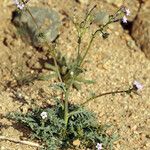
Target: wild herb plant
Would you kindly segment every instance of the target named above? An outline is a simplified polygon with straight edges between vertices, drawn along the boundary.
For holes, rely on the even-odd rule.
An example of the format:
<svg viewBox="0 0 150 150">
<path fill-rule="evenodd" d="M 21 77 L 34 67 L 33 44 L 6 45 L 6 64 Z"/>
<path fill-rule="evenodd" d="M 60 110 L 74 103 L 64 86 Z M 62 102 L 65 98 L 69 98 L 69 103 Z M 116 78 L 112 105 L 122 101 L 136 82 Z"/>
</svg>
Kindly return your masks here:
<svg viewBox="0 0 150 150">
<path fill-rule="evenodd" d="M 61 53 L 57 51 L 55 47 L 55 43 L 50 44 L 47 38 L 46 33 L 42 32 L 36 20 L 27 5 L 28 0 L 27 1 L 21 0 L 22 1 L 15 0 L 15 4 L 16 4 L 18 8 L 20 13 L 24 12 L 29 14 L 34 23 L 36 29 L 38 34 L 36 38 L 42 38 L 44 42 L 42 43 L 48 47 L 50 56 L 53 58 L 54 65 L 50 64 L 47 64 L 47 67 L 54 71 L 56 76 L 57 82 L 53 87 L 61 89 L 61 98 L 59 99 L 55 97 L 56 104 L 54 106 L 47 108 L 39 108 L 33 109 L 26 114 L 14 113 L 9 115 L 10 118 L 22 123 L 31 129 L 33 137 L 40 140 L 43 144 L 43 149 L 49 150 L 64 149 L 75 146 L 81 148 L 85 148 L 95 149 L 95 146 L 97 150 L 106 149 L 113 149 L 113 143 L 116 138 L 114 135 L 107 135 L 105 126 L 99 125 L 94 114 L 84 108 L 85 104 L 94 99 L 108 94 L 123 93 L 131 94 L 132 92 L 136 92 L 142 89 L 142 85 L 136 81 L 132 87 L 126 90 L 117 91 L 105 93 L 94 95 L 79 106 L 73 105 L 69 103 L 70 92 L 75 88 L 78 90 L 81 82 L 86 83 L 93 83 L 93 81 L 87 80 L 80 76 L 85 70 L 83 65 L 88 54 L 90 50 L 94 40 L 99 33 L 104 39 L 108 38 L 109 34 L 107 31 L 107 27 L 111 24 L 117 22 L 121 20 L 125 23 L 127 23 L 127 17 L 130 13 L 129 9 L 123 6 L 112 15 L 102 12 L 97 13 L 96 15 L 93 13 L 96 7 L 95 6 L 87 12 L 84 19 L 80 23 L 76 23 L 73 19 L 71 19 L 76 28 L 77 32 L 77 48 L 74 50 L 78 53 L 75 58 L 71 58 L 71 60 L 67 60 Z M 81 45 L 83 41 L 84 36 L 91 26 L 95 21 L 102 22 L 97 28 L 90 36 L 90 40 L 87 46 L 83 50 Z"/>
</svg>

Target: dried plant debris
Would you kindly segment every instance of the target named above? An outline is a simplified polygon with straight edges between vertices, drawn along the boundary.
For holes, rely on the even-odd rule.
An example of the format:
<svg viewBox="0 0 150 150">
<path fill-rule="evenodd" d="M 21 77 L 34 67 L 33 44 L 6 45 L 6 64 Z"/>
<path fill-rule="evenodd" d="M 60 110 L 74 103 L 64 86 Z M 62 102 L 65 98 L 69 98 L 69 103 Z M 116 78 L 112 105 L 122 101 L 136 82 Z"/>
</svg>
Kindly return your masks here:
<svg viewBox="0 0 150 150">
<path fill-rule="evenodd" d="M 59 29 L 61 24 L 60 20 L 59 15 L 55 10 L 51 9 L 42 8 L 34 7 L 30 7 L 29 9 L 33 17 L 33 18 L 26 12 L 27 10 L 20 12 L 18 10 L 13 12 L 13 16 L 12 20 L 13 24 L 17 27 L 18 31 L 22 38 L 25 42 L 30 43 L 34 46 L 38 47 L 42 47 L 43 44 L 46 38 L 47 43 L 48 42 L 52 42 L 56 39 L 59 34 Z M 34 21 L 33 19 L 34 17 Z"/>
</svg>

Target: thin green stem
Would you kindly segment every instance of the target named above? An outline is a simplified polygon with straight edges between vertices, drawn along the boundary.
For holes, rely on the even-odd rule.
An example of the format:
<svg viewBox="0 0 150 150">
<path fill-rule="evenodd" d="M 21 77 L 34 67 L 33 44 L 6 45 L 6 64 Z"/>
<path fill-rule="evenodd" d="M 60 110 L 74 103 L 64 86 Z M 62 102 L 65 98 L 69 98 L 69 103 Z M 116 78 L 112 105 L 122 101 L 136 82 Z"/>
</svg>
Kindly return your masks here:
<svg viewBox="0 0 150 150">
<path fill-rule="evenodd" d="M 67 128 L 68 120 L 68 115 L 69 117 L 68 112 L 68 104 L 69 90 L 70 86 L 67 90 L 66 92 L 65 90 L 65 98 L 64 107 L 65 109 L 64 114 L 64 118 L 66 126 Z M 59 67 L 57 63 L 56 58 L 55 51 L 52 51 L 51 54 L 54 61 L 54 64 L 57 70 L 58 78 L 61 83 L 63 83 L 63 81 L 61 75 L 59 71 Z M 38 24 L 37 24 L 35 19 L 32 14 L 28 8 L 26 8 L 27 11 L 32 18 L 37 28 L 38 29 L 39 29 Z M 47 46 L 48 46 L 49 50 L 51 49 L 50 45 L 48 44 L 47 40 L 45 41 Z M 62 98 L 63 100 L 63 91 L 61 96 Z M 70 87 L 72 85 L 71 83 Z"/>
<path fill-rule="evenodd" d="M 62 78 L 60 73 L 58 64 L 56 60 L 56 56 L 53 56 L 54 64 L 56 66 L 58 78 L 60 82 L 63 82 Z"/>
<path fill-rule="evenodd" d="M 65 102 L 64 107 L 65 109 L 64 113 L 64 117 L 66 128 L 68 124 L 69 114 L 68 105 L 68 101 L 70 89 L 71 88 L 75 78 L 74 74 L 71 79 L 69 84 L 65 93 Z"/>
<path fill-rule="evenodd" d="M 78 40 L 77 53 L 77 60 L 80 56 L 80 51 L 81 45 L 82 37 L 79 32 L 78 36 Z"/>
<path fill-rule="evenodd" d="M 93 33 L 87 48 L 79 64 L 79 66 L 81 66 L 90 49 L 94 39 L 95 39 L 96 35 L 98 32 L 102 32 L 107 25 L 111 23 L 111 21 L 108 21 L 107 23 L 98 29 Z"/>
<path fill-rule="evenodd" d="M 92 11 L 96 8 L 96 4 L 94 7 L 92 7 L 90 11 L 88 11 L 83 21 L 78 25 L 72 20 L 73 24 L 74 24 L 76 29 L 78 33 L 78 37 L 77 44 L 78 42 L 77 49 L 77 66 L 80 60 L 80 51 L 81 47 L 82 39 L 84 32 L 83 30 L 86 30 L 86 27 L 85 27 L 88 20 L 88 17 L 91 15 Z"/>
<path fill-rule="evenodd" d="M 88 18 L 91 14 L 92 12 L 96 7 L 96 6 L 95 4 L 87 14 L 84 20 L 84 22 L 87 22 Z"/>
<path fill-rule="evenodd" d="M 96 34 L 98 34 L 96 33 L 100 31 L 98 30 L 97 29 L 94 33 L 94 35 L 93 33 L 89 43 L 85 53 L 82 58 L 80 62 L 79 61 L 79 65 L 80 67 L 85 58 L 89 50 L 94 39 Z"/>
<path fill-rule="evenodd" d="M 115 94 L 128 93 L 128 94 L 132 92 L 132 91 L 135 89 L 131 88 L 127 90 L 121 90 L 109 92 L 101 93 L 92 97 L 88 99 L 84 102 L 81 104 L 80 103 L 80 108 L 84 107 L 84 105 L 91 101 L 103 96 L 109 95 L 112 94 L 110 95 Z M 79 112 L 80 112 L 80 110 L 76 110 L 74 111 L 73 111 L 69 113 L 69 117 Z"/>
<path fill-rule="evenodd" d="M 65 109 L 64 112 L 64 119 L 66 127 L 67 127 L 68 121 L 68 101 L 69 93 L 69 89 L 65 92 L 65 96 L 64 109 Z"/>
<path fill-rule="evenodd" d="M 40 30 L 40 29 L 35 19 L 32 14 L 28 8 L 26 8 L 27 11 L 31 17 L 38 30 Z"/>
<path fill-rule="evenodd" d="M 82 106 L 83 106 L 87 103 L 93 100 L 103 96 L 109 95 L 112 94 L 110 95 L 115 94 L 128 93 L 132 93 L 130 92 L 134 89 L 132 88 L 133 89 L 123 90 L 115 91 L 103 93 L 96 95 L 90 98 L 83 103 L 79 105 Z"/>
</svg>

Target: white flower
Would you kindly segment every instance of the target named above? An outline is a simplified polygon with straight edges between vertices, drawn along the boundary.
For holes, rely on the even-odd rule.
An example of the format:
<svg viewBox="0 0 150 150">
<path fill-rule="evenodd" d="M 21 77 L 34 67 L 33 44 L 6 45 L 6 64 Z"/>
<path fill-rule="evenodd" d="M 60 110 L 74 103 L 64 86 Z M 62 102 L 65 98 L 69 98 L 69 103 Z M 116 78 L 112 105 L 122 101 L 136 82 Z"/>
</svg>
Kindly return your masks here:
<svg viewBox="0 0 150 150">
<path fill-rule="evenodd" d="M 124 5 L 123 7 L 122 5 L 121 10 L 126 16 L 129 16 L 131 12 L 129 11 L 131 10 L 127 9 Z"/>
<path fill-rule="evenodd" d="M 25 5 L 24 4 L 20 4 L 16 6 L 21 10 L 23 9 Z"/>
<path fill-rule="evenodd" d="M 73 76 L 74 74 L 73 70 L 72 72 L 71 70 L 70 75 Z"/>
<path fill-rule="evenodd" d="M 102 150 L 102 144 L 101 143 L 97 143 L 96 147 L 97 149 L 98 150 Z"/>
<path fill-rule="evenodd" d="M 131 12 L 130 11 L 130 10 L 123 6 L 122 5 L 121 11 L 122 11 L 124 15 L 122 19 L 123 24 L 124 23 L 127 23 L 127 16 L 129 16 Z"/>
<path fill-rule="evenodd" d="M 43 112 L 39 115 L 43 118 L 41 119 L 46 119 L 47 117 L 47 112 Z"/>
<path fill-rule="evenodd" d="M 22 2 L 19 2 L 19 0 L 13 0 L 18 9 L 22 10 L 25 6 Z"/>
<path fill-rule="evenodd" d="M 137 81 L 134 81 L 133 85 L 134 87 L 137 91 L 141 91 L 143 89 L 143 85 Z"/>
<path fill-rule="evenodd" d="M 123 23 L 127 23 L 127 17 L 125 15 L 122 19 Z"/>
<path fill-rule="evenodd" d="M 131 12 L 130 11 L 129 9 L 125 9 L 126 16 L 129 16 Z"/>
</svg>

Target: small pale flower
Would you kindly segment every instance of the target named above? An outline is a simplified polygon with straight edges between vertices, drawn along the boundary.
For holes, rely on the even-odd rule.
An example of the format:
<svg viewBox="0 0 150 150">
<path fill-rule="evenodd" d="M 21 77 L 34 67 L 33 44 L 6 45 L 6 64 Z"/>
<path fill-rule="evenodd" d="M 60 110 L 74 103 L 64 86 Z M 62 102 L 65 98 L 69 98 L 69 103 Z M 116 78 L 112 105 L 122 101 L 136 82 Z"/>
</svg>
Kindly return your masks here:
<svg viewBox="0 0 150 150">
<path fill-rule="evenodd" d="M 123 23 L 127 23 L 127 17 L 125 15 L 122 19 Z"/>
<path fill-rule="evenodd" d="M 71 70 L 70 75 L 73 76 L 74 74 L 73 70 L 72 72 Z"/>
<path fill-rule="evenodd" d="M 129 9 L 125 9 L 125 12 L 126 16 L 129 16 L 131 12 L 130 11 Z"/>
<path fill-rule="evenodd" d="M 137 81 L 134 81 L 133 85 L 134 87 L 137 91 L 141 91 L 143 89 L 143 85 Z"/>
<path fill-rule="evenodd" d="M 26 6 L 23 4 L 21 4 L 16 6 L 21 10 Z"/>
<path fill-rule="evenodd" d="M 125 6 L 122 6 L 121 8 L 121 12 L 122 11 L 124 15 L 122 19 L 123 24 L 124 23 L 127 23 L 127 16 L 129 16 L 131 12 L 130 12 L 129 8 L 128 10 Z"/>
<path fill-rule="evenodd" d="M 18 9 L 22 10 L 25 6 L 25 4 L 24 3 L 19 1 L 20 0 L 13 0 Z"/>
<path fill-rule="evenodd" d="M 39 115 L 43 118 L 41 119 L 46 119 L 47 117 L 47 112 L 43 112 Z"/>
<path fill-rule="evenodd" d="M 96 148 L 98 150 L 102 150 L 102 144 L 101 143 L 97 143 Z"/>
</svg>

